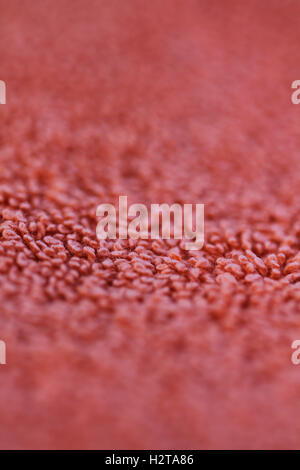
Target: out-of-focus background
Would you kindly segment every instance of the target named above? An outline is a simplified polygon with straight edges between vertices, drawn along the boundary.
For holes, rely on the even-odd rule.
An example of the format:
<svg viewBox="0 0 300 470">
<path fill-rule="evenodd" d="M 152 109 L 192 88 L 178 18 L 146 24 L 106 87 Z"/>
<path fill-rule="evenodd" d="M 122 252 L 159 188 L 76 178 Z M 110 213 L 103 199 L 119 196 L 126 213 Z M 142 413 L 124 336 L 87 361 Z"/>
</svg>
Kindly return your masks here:
<svg viewBox="0 0 300 470">
<path fill-rule="evenodd" d="M 7 365 L 0 365 L 0 448 L 132 448 L 298 448 L 300 435 L 299 408 L 300 367 L 291 364 L 291 341 L 300 338 L 299 182 L 300 107 L 291 104 L 291 82 L 300 78 L 300 6 L 298 0 L 247 1 L 197 0 L 0 0 L 0 79 L 7 83 L 7 105 L 0 105 L 0 338 L 7 344 Z M 133 203 L 205 203 L 205 246 L 199 253 L 185 252 L 177 242 L 96 242 L 96 205 L 114 201 L 125 193 Z"/>
</svg>

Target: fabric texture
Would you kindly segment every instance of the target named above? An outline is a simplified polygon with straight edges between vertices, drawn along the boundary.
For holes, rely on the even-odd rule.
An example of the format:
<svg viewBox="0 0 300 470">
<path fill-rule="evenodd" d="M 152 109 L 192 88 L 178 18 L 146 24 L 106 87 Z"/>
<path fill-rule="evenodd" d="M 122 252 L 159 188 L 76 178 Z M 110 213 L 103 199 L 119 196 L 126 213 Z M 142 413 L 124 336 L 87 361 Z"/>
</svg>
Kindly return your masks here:
<svg viewBox="0 0 300 470">
<path fill-rule="evenodd" d="M 189 0 L 58 0 L 0 0 L 0 77 L 7 85 L 7 104 L 0 107 L 0 339 L 7 343 L 7 365 L 0 365 L 0 448 L 102 448 L 129 449 L 298 448 L 300 439 L 299 404 L 300 369 L 291 363 L 291 342 L 300 338 L 300 295 L 299 144 L 300 107 L 291 104 L 291 82 L 299 78 L 298 56 L 300 4 L 296 1 Z M 96 240 L 96 208 L 101 202 L 117 203 L 119 195 L 127 195 L 130 203 L 205 203 L 205 245 L 201 251 L 185 251 L 179 240 L 100 241 Z"/>
</svg>

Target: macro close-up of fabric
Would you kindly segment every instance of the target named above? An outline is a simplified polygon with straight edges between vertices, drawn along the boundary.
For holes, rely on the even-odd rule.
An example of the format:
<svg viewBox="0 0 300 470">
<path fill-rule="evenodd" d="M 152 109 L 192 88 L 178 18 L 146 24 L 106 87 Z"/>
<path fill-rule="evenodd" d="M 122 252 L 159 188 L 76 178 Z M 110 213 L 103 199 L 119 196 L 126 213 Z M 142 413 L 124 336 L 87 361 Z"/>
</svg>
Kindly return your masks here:
<svg viewBox="0 0 300 470">
<path fill-rule="evenodd" d="M 292 360 L 293 342 L 300 339 L 300 107 L 291 100 L 293 82 L 300 79 L 299 45 L 300 35 L 300 3 L 296 0 L 225 0 L 0 0 L 0 79 L 5 85 L 0 110 L 0 336 L 7 358 L 0 365 L 0 449 L 298 449 L 300 444 L 300 364 Z M 187 250 L 180 238 L 97 238 L 98 204 L 118 204 L 119 196 L 127 196 L 129 204 L 204 205 L 204 244 L 200 249 Z"/>
</svg>

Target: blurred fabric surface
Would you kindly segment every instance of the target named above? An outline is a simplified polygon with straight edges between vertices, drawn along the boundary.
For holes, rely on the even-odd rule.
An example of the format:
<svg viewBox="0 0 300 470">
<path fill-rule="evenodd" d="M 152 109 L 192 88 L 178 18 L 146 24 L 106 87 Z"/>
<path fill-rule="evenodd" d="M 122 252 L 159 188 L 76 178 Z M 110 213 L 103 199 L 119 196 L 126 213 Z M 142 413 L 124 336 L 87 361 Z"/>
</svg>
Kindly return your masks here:
<svg viewBox="0 0 300 470">
<path fill-rule="evenodd" d="M 0 107 L 0 338 L 7 344 L 7 365 L 0 367 L 0 448 L 186 448 L 298 448 L 300 439 L 299 404 L 300 370 L 290 362 L 292 340 L 300 338 L 300 294 L 299 143 L 300 107 L 291 104 L 291 82 L 299 78 L 300 3 L 296 1 L 189 0 L 54 0 L 0 0 L 0 79 L 7 83 L 7 104 Z M 113 202 L 124 193 L 131 203 L 205 203 L 205 247 L 199 252 L 188 252 L 172 241 L 107 242 L 97 243 L 95 209 L 101 202 Z"/>
</svg>

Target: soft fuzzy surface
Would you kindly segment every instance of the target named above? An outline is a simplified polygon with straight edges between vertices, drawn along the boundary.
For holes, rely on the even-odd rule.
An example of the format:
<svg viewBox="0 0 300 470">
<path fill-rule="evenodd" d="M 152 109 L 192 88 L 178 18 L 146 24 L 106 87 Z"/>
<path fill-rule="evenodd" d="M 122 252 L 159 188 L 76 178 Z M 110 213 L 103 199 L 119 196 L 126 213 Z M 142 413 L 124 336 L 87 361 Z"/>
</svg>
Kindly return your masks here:
<svg viewBox="0 0 300 470">
<path fill-rule="evenodd" d="M 300 107 L 291 104 L 291 82 L 299 77 L 300 3 L 296 0 L 243 1 L 238 0 L 0 0 L 0 78 L 7 83 L 7 105 L 0 105 L 0 338 L 7 343 L 7 365 L 0 367 L 0 448 L 298 448 L 300 440 L 299 368 L 290 362 L 292 340 L 300 338 L 300 249 L 299 145 Z M 120 194 L 128 195 L 130 203 L 205 203 L 205 247 L 199 252 L 187 252 L 174 242 L 97 242 L 95 209 L 100 202 L 116 202 Z"/>
</svg>

